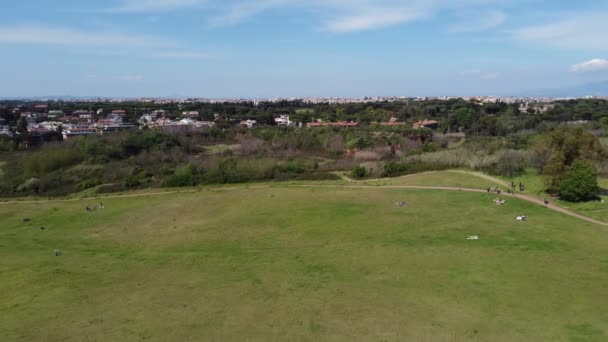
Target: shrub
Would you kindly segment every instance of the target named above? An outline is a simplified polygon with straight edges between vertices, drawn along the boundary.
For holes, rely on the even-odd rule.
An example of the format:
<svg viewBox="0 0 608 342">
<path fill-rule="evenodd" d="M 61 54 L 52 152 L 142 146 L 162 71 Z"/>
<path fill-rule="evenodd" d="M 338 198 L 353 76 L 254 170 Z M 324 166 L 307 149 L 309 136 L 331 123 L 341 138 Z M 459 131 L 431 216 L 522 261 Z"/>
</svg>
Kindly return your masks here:
<svg viewBox="0 0 608 342">
<path fill-rule="evenodd" d="M 368 176 L 368 172 L 366 168 L 361 166 L 358 166 L 354 168 L 351 173 L 352 177 L 356 179 L 362 179 L 367 177 Z"/>
<path fill-rule="evenodd" d="M 354 158 L 358 161 L 378 161 L 383 158 L 380 154 L 372 151 L 358 151 L 357 153 L 356 151 Z"/>
<path fill-rule="evenodd" d="M 525 162 L 523 153 L 519 151 L 513 150 L 505 150 L 497 153 L 495 157 L 495 163 L 492 168 L 491 171 L 502 176 L 513 177 L 516 175 L 521 174 L 525 169 Z"/>
<path fill-rule="evenodd" d="M 17 191 L 20 192 L 33 192 L 37 193 L 39 191 L 40 185 L 41 183 L 39 179 L 35 178 L 31 178 L 22 184 L 18 186 Z"/>
<path fill-rule="evenodd" d="M 393 161 L 388 163 L 387 163 L 384 168 L 384 176 L 387 177 L 394 177 L 402 175 L 407 169 L 407 168 L 406 164 L 402 162 Z"/>
<path fill-rule="evenodd" d="M 171 187 L 183 187 L 196 185 L 195 175 L 196 171 L 191 164 L 187 164 L 176 170 L 175 174 L 168 179 L 165 183 L 166 186 Z"/>
<path fill-rule="evenodd" d="M 78 188 L 82 190 L 93 188 L 99 185 L 99 182 L 95 180 L 92 180 L 88 179 L 90 180 L 85 180 L 78 184 Z"/>
<path fill-rule="evenodd" d="M 584 162 L 578 161 L 573 163 L 566 172 L 561 182 L 559 189 L 559 195 L 561 199 L 572 202 L 580 202 L 595 199 L 597 196 L 599 191 L 599 187 L 597 179 L 597 171 L 593 166 Z"/>
<path fill-rule="evenodd" d="M 61 147 L 53 147 L 44 149 L 41 151 L 26 155 L 22 161 L 23 168 L 27 176 L 41 176 L 57 170 L 64 169 L 77 164 L 84 160 L 84 156 L 80 151 L 63 146 Z"/>
<path fill-rule="evenodd" d="M 141 185 L 141 182 L 137 176 L 131 175 L 127 177 L 126 177 L 124 181 L 124 187 L 128 189 L 136 188 L 137 187 Z"/>
</svg>

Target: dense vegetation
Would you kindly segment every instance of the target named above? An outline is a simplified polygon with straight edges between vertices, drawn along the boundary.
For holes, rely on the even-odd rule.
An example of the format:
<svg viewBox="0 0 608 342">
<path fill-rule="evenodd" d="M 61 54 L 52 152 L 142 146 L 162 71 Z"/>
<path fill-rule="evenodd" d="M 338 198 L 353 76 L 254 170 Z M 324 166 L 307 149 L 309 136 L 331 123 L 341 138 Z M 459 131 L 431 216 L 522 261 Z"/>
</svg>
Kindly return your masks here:
<svg viewBox="0 0 608 342">
<path fill-rule="evenodd" d="M 48 196 L 61 195 L 93 188 L 98 192 L 161 186 L 173 187 L 273 180 L 288 180 L 335 179 L 334 171 L 347 171 L 354 179 L 390 177 L 424 171 L 463 168 L 482 171 L 511 178 L 533 169 L 545 178 L 547 191 L 574 201 L 591 199 L 597 195 L 597 188 L 587 187 L 590 191 L 573 196 L 562 183 L 573 184 L 567 174 L 582 174 L 571 170 L 576 163 L 584 163 L 601 175 L 608 174 L 605 163 L 606 153 L 602 144 L 608 122 L 608 102 L 597 100 L 576 100 L 559 102 L 545 111 L 530 108 L 525 114 L 519 111 L 519 104 L 492 103 L 488 104 L 454 99 L 446 101 L 411 101 L 337 105 L 304 103 L 300 101 L 272 103 L 202 103 L 151 105 L 136 103 L 108 103 L 86 104 L 92 108 L 125 109 L 129 120 L 133 122 L 140 113 L 162 108 L 168 117 L 176 117 L 184 110 L 198 110 L 202 119 L 216 119 L 216 127 L 189 133 L 170 134 L 155 130 L 146 130 L 80 138 L 64 142 L 49 143 L 40 148 L 24 151 L 18 140 L 2 139 L 0 146 L 3 164 L 0 196 L 44 195 Z M 274 116 L 288 113 L 294 122 L 309 122 L 316 118 L 330 121 L 353 120 L 361 124 L 356 128 L 272 128 Z M 440 124 L 436 130 L 414 130 L 405 126 L 386 127 L 373 124 L 390 118 L 410 122 L 423 119 L 436 119 Z M 15 122 L 19 128 L 19 118 L 9 110 L 16 103 L 7 103 L 0 111 L 0 118 L 6 123 Z M 257 119 L 263 126 L 249 130 L 234 126 L 232 122 L 245 118 Z M 53 103 L 51 107 L 69 112 L 84 106 L 77 103 Z M 47 141 L 58 140 L 51 136 Z"/>
</svg>

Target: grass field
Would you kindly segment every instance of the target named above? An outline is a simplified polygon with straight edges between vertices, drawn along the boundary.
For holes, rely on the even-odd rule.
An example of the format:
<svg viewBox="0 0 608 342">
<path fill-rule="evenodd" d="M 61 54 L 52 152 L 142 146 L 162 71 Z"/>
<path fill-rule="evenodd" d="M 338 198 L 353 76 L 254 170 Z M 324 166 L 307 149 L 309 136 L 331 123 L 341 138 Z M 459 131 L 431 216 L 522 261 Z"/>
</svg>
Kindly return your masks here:
<svg viewBox="0 0 608 342">
<path fill-rule="evenodd" d="M 304 108 L 302 109 L 297 109 L 294 111 L 298 114 L 315 114 L 315 110 L 311 108 Z"/>
<path fill-rule="evenodd" d="M 502 185 L 493 181 L 474 176 L 468 173 L 455 171 L 438 171 L 410 175 L 396 178 L 388 178 L 377 180 L 372 180 L 364 182 L 365 184 L 374 185 L 392 185 L 415 186 L 432 186 L 439 187 L 443 186 L 450 187 L 457 187 L 479 189 L 486 189 L 490 187 Z"/>
<path fill-rule="evenodd" d="M 606 341 L 608 330 L 608 230 L 513 199 L 504 207 L 493 206 L 491 194 L 420 190 L 300 188 L 279 186 L 271 187 L 104 199 L 105 208 L 88 214 L 83 208 L 96 205 L 98 201 L 42 202 L 35 204 L 0 204 L 0 341 L 124 341 L 213 340 L 224 341 L 323 340 L 434 341 L 438 340 L 517 341 Z M 530 220 L 524 223 L 513 220 L 517 214 L 529 214 Z M 408 201 L 406 209 L 395 206 L 395 201 Z M 465 240 L 468 235 L 480 235 L 478 242 Z M 62 249 L 62 257 L 52 255 L 55 248 Z"/>
</svg>

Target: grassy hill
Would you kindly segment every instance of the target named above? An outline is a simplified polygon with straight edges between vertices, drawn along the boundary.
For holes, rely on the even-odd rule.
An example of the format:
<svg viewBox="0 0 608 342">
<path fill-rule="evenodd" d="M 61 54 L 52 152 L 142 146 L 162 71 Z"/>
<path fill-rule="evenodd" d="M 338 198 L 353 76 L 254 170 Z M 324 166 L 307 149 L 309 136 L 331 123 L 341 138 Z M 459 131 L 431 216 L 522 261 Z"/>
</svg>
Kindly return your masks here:
<svg viewBox="0 0 608 342">
<path fill-rule="evenodd" d="M 375 188 L 366 189 L 298 188 L 279 185 L 246 189 L 204 190 L 199 192 L 103 199 L 105 208 L 86 213 L 85 206 L 96 207 L 101 200 L 0 204 L 0 339 L 4 341 L 165 340 L 494 340 L 605 341 L 608 337 L 608 233 L 604 228 L 511 198 L 505 207 L 494 206 L 492 194 Z M 516 222 L 515 215 L 528 214 L 529 222 Z M 468 235 L 479 235 L 480 241 L 467 241 Z M 409 205 L 402 209 L 394 203 L 405 200 Z M 63 256 L 54 257 L 53 249 L 61 249 Z"/>
</svg>

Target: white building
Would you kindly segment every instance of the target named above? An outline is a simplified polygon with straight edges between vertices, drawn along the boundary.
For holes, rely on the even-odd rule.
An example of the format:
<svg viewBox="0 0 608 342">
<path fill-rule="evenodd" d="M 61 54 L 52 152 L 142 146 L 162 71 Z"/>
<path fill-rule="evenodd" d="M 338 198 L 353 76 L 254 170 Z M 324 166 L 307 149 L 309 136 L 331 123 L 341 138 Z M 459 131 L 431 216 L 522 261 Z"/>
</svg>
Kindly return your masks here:
<svg viewBox="0 0 608 342">
<path fill-rule="evenodd" d="M 199 116 L 199 112 L 197 111 L 184 111 L 183 113 L 182 111 L 182 116 L 190 118 L 198 118 Z"/>
<path fill-rule="evenodd" d="M 249 119 L 250 120 L 241 121 L 240 125 L 248 128 L 252 128 L 256 126 L 258 121 Z"/>
<path fill-rule="evenodd" d="M 4 136 L 13 137 L 13 132 L 11 131 L 9 126 L 5 125 L 1 125 L 0 128 L 0 136 Z"/>
<path fill-rule="evenodd" d="M 50 110 L 47 116 L 50 118 L 55 118 L 63 115 L 63 111 L 61 110 Z"/>
<path fill-rule="evenodd" d="M 59 127 L 63 125 L 61 122 L 51 121 L 44 121 L 46 122 L 41 122 L 38 126 L 52 131 L 56 131 L 60 128 Z"/>
<path fill-rule="evenodd" d="M 276 118 L 275 117 L 275 122 L 277 125 L 278 126 L 285 127 L 290 126 L 293 124 L 290 120 L 289 115 L 281 115 L 280 117 Z"/>
</svg>

